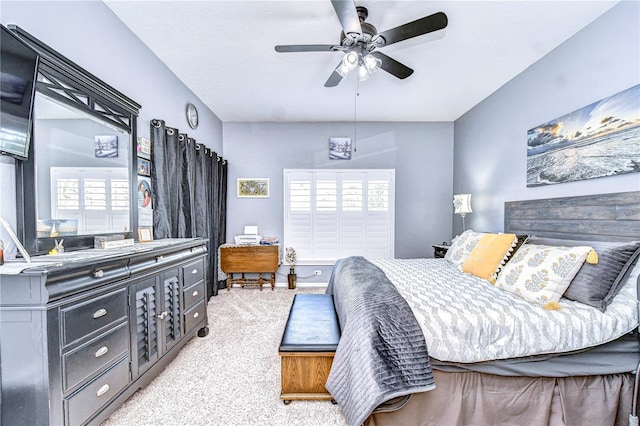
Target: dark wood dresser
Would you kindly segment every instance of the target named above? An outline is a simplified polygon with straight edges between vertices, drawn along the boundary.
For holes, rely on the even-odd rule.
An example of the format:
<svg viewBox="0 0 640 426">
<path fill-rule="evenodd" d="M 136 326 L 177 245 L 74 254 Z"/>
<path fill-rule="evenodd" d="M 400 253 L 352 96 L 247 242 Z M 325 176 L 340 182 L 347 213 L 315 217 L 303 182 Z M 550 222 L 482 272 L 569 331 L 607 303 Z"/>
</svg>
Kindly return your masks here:
<svg viewBox="0 0 640 426">
<path fill-rule="evenodd" d="M 206 241 L 201 239 L 177 239 L 156 241 L 118 250 L 89 250 L 53 256 L 34 258 L 34 264 L 17 275 L 0 274 L 0 310 L 2 425 L 69 425 L 98 424 L 117 408 L 138 389 L 149 383 L 175 356 L 183 345 L 195 334 L 207 334 L 206 285 Z M 42 263 L 46 259 L 56 264 Z"/>
</svg>

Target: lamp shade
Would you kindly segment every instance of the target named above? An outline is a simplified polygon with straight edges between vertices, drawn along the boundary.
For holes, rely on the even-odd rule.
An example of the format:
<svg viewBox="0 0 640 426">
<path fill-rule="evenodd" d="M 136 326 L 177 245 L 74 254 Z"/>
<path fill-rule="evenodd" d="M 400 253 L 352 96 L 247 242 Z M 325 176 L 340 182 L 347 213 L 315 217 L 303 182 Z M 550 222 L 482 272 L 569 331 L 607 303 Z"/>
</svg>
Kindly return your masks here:
<svg viewBox="0 0 640 426">
<path fill-rule="evenodd" d="M 472 212 L 471 205 L 471 194 L 458 194 L 454 195 L 453 204 L 455 209 L 454 213 L 464 215 Z"/>
</svg>

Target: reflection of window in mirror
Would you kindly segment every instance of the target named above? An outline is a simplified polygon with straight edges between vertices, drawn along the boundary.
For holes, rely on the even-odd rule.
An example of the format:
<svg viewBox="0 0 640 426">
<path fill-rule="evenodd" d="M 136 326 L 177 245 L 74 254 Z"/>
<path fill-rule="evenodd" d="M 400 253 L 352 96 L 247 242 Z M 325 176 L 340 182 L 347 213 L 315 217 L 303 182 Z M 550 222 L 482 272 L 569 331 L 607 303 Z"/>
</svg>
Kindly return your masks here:
<svg viewBox="0 0 640 426">
<path fill-rule="evenodd" d="M 36 159 L 36 176 L 37 238 L 70 235 L 91 235 L 106 233 L 130 231 L 129 181 L 130 135 L 126 132 L 108 124 L 84 112 L 56 101 L 38 92 L 34 104 L 34 122 L 33 137 Z"/>
</svg>

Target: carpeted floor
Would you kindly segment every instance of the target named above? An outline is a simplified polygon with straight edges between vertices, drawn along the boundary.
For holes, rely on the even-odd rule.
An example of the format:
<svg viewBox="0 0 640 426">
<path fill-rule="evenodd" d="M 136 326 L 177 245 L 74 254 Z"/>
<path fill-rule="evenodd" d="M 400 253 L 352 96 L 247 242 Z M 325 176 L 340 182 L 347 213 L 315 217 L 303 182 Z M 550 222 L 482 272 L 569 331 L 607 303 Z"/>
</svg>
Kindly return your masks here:
<svg viewBox="0 0 640 426">
<path fill-rule="evenodd" d="M 329 401 L 294 401 L 286 407 L 280 399 L 280 361 L 278 347 L 293 298 L 295 293 L 324 293 L 324 287 L 311 287 L 292 290 L 282 288 L 259 290 L 255 288 L 235 288 L 230 291 L 223 290 L 209 302 L 208 309 L 210 332 L 206 338 L 194 338 L 183 348 L 176 358 L 150 385 L 136 393 L 104 422 L 102 426 L 129 425 L 311 425 L 347 425 L 340 408 Z"/>
</svg>

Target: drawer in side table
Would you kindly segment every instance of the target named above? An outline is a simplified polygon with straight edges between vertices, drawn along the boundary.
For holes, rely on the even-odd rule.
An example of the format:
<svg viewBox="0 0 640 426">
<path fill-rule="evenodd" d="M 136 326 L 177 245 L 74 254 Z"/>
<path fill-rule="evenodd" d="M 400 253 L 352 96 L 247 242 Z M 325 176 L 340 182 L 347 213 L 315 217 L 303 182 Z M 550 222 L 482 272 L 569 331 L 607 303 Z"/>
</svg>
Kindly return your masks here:
<svg viewBox="0 0 640 426">
<path fill-rule="evenodd" d="M 68 399 L 65 402 L 67 414 L 67 424 L 72 425 L 81 425 L 86 421 L 103 406 L 124 389 L 128 383 L 129 377 L 129 367 L 128 358 L 124 358 L 116 365 L 98 377 Z"/>
<path fill-rule="evenodd" d="M 112 362 L 128 353 L 129 349 L 129 334 L 128 323 L 125 322 L 120 325 L 95 339 L 88 342 L 75 350 L 63 355 L 63 368 L 64 390 L 66 392 L 76 386 L 89 377 L 93 375 Z"/>
<path fill-rule="evenodd" d="M 111 293 L 89 300 L 88 302 L 76 304 L 62 309 L 63 345 L 65 346 L 94 332 L 102 328 L 117 322 L 123 320 L 127 317 L 127 289 L 123 288 Z"/>
</svg>

